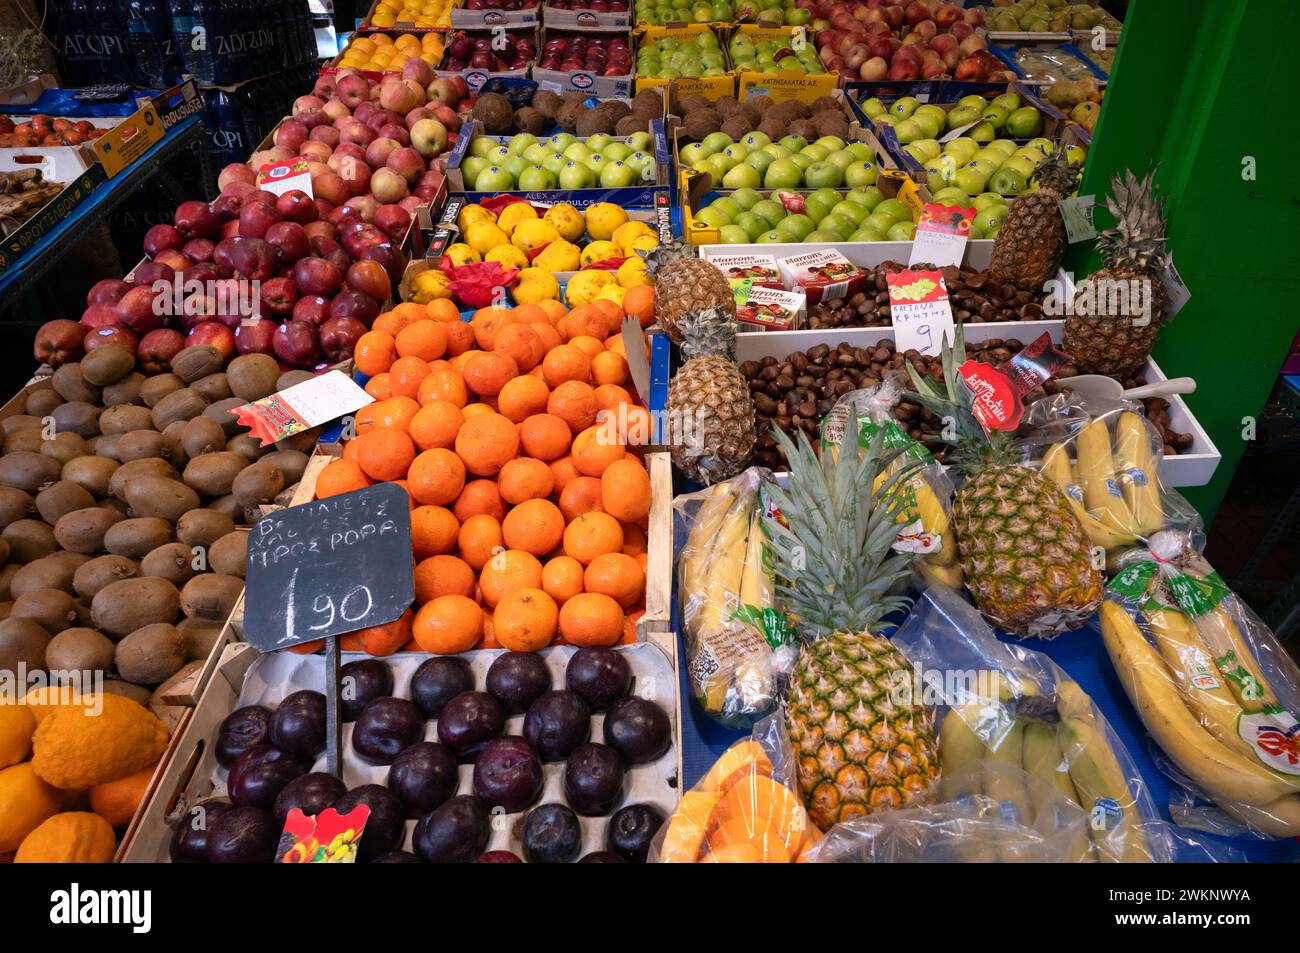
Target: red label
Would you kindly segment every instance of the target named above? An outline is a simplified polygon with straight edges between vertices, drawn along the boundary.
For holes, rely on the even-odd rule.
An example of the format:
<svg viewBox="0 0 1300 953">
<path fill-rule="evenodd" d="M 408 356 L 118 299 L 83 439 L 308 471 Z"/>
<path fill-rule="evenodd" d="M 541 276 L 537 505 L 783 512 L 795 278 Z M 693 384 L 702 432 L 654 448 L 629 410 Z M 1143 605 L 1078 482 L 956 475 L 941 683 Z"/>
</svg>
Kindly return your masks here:
<svg viewBox="0 0 1300 953">
<path fill-rule="evenodd" d="M 1010 378 L 1000 370 L 972 359 L 965 362 L 958 370 L 963 380 L 973 393 L 972 412 L 987 433 L 994 430 L 1013 431 L 1017 429 L 1023 413 L 1023 405 L 1016 387 Z"/>
<path fill-rule="evenodd" d="M 1074 359 L 1068 354 L 1062 351 L 1053 343 L 1049 334 L 1045 331 L 1040 337 L 1025 347 L 1002 366 L 1001 371 L 1010 378 L 1019 396 L 1023 397 L 1046 382 L 1062 367 L 1072 363 Z"/>
<path fill-rule="evenodd" d="M 781 193 L 779 197 L 787 212 L 791 214 L 802 214 L 805 210 L 805 201 L 804 196 L 794 193 Z"/>
<path fill-rule="evenodd" d="M 333 807 L 315 816 L 305 815 L 300 808 L 293 808 L 288 815 L 278 846 L 277 863 L 350 863 L 355 862 L 358 847 L 370 813 L 370 808 L 362 803 L 342 817 Z"/>
</svg>

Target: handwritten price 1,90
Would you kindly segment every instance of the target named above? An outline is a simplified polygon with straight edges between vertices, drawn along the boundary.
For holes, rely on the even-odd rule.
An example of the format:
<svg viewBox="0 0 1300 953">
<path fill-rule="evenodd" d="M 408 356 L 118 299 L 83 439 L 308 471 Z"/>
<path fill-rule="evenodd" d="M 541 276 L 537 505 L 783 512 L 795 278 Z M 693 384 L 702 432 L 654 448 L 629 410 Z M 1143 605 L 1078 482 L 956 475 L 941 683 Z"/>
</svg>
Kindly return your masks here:
<svg viewBox="0 0 1300 953">
<path fill-rule="evenodd" d="M 336 605 L 333 596 L 327 593 L 317 594 L 310 610 L 323 620 L 307 627 L 309 632 L 329 631 L 338 617 L 357 628 L 363 628 L 360 624 L 367 616 L 373 607 L 373 597 L 370 588 L 362 583 L 349 590 Z M 286 631 L 279 641 L 283 643 L 295 642 L 296 584 L 298 572 L 296 568 L 291 572 L 287 595 Z"/>
</svg>

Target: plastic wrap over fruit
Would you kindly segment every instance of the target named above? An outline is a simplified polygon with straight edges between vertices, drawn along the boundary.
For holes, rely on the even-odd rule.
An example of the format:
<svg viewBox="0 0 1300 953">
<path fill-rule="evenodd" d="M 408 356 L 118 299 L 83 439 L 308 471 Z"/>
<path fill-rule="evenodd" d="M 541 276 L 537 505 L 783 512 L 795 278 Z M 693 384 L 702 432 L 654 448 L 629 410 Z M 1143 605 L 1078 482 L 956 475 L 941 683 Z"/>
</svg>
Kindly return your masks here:
<svg viewBox="0 0 1300 953">
<path fill-rule="evenodd" d="M 674 500 L 674 539 L 684 540 L 677 558 L 682 627 L 687 653 L 687 672 L 697 700 L 711 717 L 733 727 L 748 727 L 772 711 L 780 694 L 781 682 L 797 658 L 797 639 L 784 614 L 776 608 L 774 572 L 762 519 L 767 500 L 763 487 L 772 485 L 770 471 L 752 467 L 736 477 L 697 493 L 681 495 Z"/>
<path fill-rule="evenodd" d="M 1124 554 L 1100 612 L 1103 641 L 1120 681 L 1163 756 L 1161 767 L 1181 786 L 1182 797 L 1169 808 L 1178 822 L 1215 833 L 1238 834 L 1244 829 L 1269 839 L 1300 836 L 1300 670 L 1267 627 L 1226 585 L 1184 533 L 1164 532 L 1153 535 L 1148 548 Z"/>
</svg>

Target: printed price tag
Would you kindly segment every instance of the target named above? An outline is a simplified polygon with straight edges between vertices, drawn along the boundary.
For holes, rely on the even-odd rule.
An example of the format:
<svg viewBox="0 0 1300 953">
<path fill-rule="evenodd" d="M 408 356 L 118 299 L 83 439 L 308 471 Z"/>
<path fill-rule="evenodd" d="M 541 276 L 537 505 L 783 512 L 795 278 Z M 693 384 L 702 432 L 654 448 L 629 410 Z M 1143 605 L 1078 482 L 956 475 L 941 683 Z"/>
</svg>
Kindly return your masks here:
<svg viewBox="0 0 1300 953">
<path fill-rule="evenodd" d="M 1164 320 L 1171 320 L 1182 308 L 1190 298 L 1190 292 L 1178 272 L 1171 255 L 1161 278 L 1168 299 L 1164 314 Z"/>
<path fill-rule="evenodd" d="M 927 203 L 917 227 L 908 266 L 920 263 L 931 264 L 939 267 L 960 265 L 963 259 L 971 225 L 976 212 L 975 208 L 966 208 Z"/>
<path fill-rule="evenodd" d="M 1083 195 L 1060 200 L 1058 204 L 1066 229 L 1068 242 L 1073 243 L 1094 239 L 1097 235 L 1093 219 L 1095 208 L 1095 195 Z"/>
<path fill-rule="evenodd" d="M 257 187 L 280 197 L 290 191 L 299 190 L 314 198 L 307 160 L 302 157 L 261 166 L 257 174 Z"/>
<path fill-rule="evenodd" d="M 901 353 L 913 348 L 923 355 L 938 355 L 942 341 L 947 337 L 951 341 L 955 336 L 955 328 L 947 291 L 940 272 L 905 269 L 887 276 L 896 349 Z"/>
</svg>

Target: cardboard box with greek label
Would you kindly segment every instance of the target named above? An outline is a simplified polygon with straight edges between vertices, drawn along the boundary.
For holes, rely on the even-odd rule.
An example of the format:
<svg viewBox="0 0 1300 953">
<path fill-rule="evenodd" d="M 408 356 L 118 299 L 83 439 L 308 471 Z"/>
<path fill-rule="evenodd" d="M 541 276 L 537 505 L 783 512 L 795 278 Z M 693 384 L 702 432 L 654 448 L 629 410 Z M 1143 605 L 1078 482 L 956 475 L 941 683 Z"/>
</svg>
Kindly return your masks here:
<svg viewBox="0 0 1300 953">
<path fill-rule="evenodd" d="M 810 74 L 802 70 L 779 69 L 775 71 L 758 71 L 734 64 L 738 85 L 737 98 L 742 101 L 757 95 L 767 95 L 776 102 L 793 99 L 809 103 L 836 90 L 839 84 L 839 73 Z M 772 27 L 743 24 L 728 39 L 728 56 L 732 56 L 734 43 L 738 37 L 746 37 L 754 44 L 769 42 L 782 44 L 784 49 L 793 50 L 797 44 L 813 45 L 813 33 L 802 26 Z M 777 49 L 777 63 L 782 62 Z"/>
<path fill-rule="evenodd" d="M 627 29 L 633 26 L 632 0 L 624 0 L 626 9 L 598 11 L 591 9 L 587 0 L 566 0 L 568 5 L 564 8 L 556 7 L 551 0 L 546 0 L 543 6 L 543 21 L 547 27 L 566 28 L 604 28 L 615 27 Z"/>
<path fill-rule="evenodd" d="M 749 279 L 730 281 L 736 304 L 736 316 L 740 331 L 789 331 L 801 328 L 806 315 L 807 297 L 806 293 L 789 291 L 762 286 Z"/>
<path fill-rule="evenodd" d="M 0 243 L 0 272 L 8 267 L 61 222 L 72 214 L 74 209 L 91 195 L 95 188 L 106 180 L 106 171 L 100 163 L 94 163 L 69 183 L 12 232 L 4 236 Z"/>
<path fill-rule="evenodd" d="M 503 26 L 536 26 L 542 22 L 541 0 L 527 0 L 519 9 L 501 9 L 489 8 L 471 9 L 465 4 L 459 4 L 451 9 L 451 28 L 456 29 L 480 29 L 484 27 Z"/>
<path fill-rule="evenodd" d="M 66 184 L 72 182 L 87 169 L 98 163 L 99 159 L 94 149 L 94 139 L 88 139 L 80 144 L 61 146 L 38 145 L 26 146 L 10 146 L 0 145 L 0 171 L 12 171 L 35 168 L 40 170 L 45 181 Z M 87 122 L 99 129 L 109 129 L 124 121 L 122 117 L 66 117 L 73 123 Z M 8 117 L 16 128 L 30 122 L 33 117 L 25 115 L 13 115 Z"/>
<path fill-rule="evenodd" d="M 548 88 L 561 93 L 572 91 L 587 92 L 598 98 L 626 98 L 631 96 L 634 78 L 630 71 L 625 75 L 609 76 L 594 71 L 582 70 L 556 70 L 543 68 L 535 62 L 532 68 L 532 78 L 543 88 Z M 621 38 L 626 41 L 630 50 L 631 36 L 627 29 L 614 27 L 604 28 L 588 27 L 564 30 L 554 28 L 549 23 L 542 29 L 539 45 L 538 58 L 542 56 L 548 42 L 558 38 L 575 38 L 579 36 L 609 40 Z"/>
<path fill-rule="evenodd" d="M 636 79 L 636 92 L 675 84 L 678 97 L 684 98 L 697 93 L 713 101 L 725 95 L 735 95 L 736 79 L 726 54 L 725 30 L 715 30 L 706 24 L 691 24 L 676 27 L 661 27 L 653 26 L 637 29 L 634 33 L 634 62 L 638 61 L 637 54 L 641 48 L 666 38 L 679 42 L 693 42 L 702 34 L 711 32 L 718 42 L 718 48 L 723 57 L 725 72 L 721 75 L 667 79 L 637 73 Z"/>
</svg>

